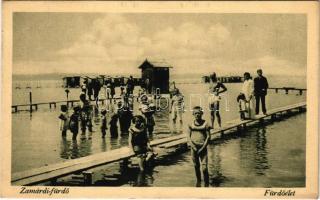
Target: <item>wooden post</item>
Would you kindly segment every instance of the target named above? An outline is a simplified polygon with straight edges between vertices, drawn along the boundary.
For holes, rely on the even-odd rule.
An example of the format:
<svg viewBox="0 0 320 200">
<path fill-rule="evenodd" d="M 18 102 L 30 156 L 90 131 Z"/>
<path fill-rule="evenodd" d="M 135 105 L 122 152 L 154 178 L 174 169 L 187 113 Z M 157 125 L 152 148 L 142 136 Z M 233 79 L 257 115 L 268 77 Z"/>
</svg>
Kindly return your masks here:
<svg viewBox="0 0 320 200">
<path fill-rule="evenodd" d="M 54 101 L 54 108 L 56 108 L 56 103 Z"/>
<path fill-rule="evenodd" d="M 290 89 L 285 89 L 286 94 L 288 94 L 289 90 Z"/>
<path fill-rule="evenodd" d="M 29 94 L 29 98 L 30 108 L 30 112 L 32 112 L 32 91 L 30 91 Z"/>
<path fill-rule="evenodd" d="M 288 115 L 292 114 L 292 111 L 291 110 L 287 110 L 286 113 Z"/>
<path fill-rule="evenodd" d="M 237 126 L 237 133 L 240 134 L 241 132 L 241 126 Z"/>
<path fill-rule="evenodd" d="M 300 88 L 299 93 L 301 96 L 303 93 L 303 92 Z"/>
<path fill-rule="evenodd" d="M 120 161 L 120 167 L 121 171 L 127 171 L 129 163 L 129 159 L 124 159 Z"/>
<path fill-rule="evenodd" d="M 260 124 L 263 124 L 264 120 L 264 118 L 260 118 L 259 121 Z"/>
<path fill-rule="evenodd" d="M 245 123 L 242 125 L 243 129 L 246 129 L 246 123 Z"/>
<path fill-rule="evenodd" d="M 92 185 L 92 180 L 93 182 L 92 175 L 93 173 L 89 171 L 84 171 L 82 172 L 84 179 L 84 184 L 87 185 Z"/>
<path fill-rule="evenodd" d="M 51 110 L 51 103 L 49 103 L 49 107 Z"/>
<path fill-rule="evenodd" d="M 34 104 L 35 108 L 35 110 L 38 110 L 38 104 Z"/>
<path fill-rule="evenodd" d="M 278 93 L 278 88 L 277 89 L 276 87 L 275 92 Z"/>
<path fill-rule="evenodd" d="M 221 130 L 220 135 L 222 137 L 224 137 L 224 132 L 225 131 Z"/>
</svg>

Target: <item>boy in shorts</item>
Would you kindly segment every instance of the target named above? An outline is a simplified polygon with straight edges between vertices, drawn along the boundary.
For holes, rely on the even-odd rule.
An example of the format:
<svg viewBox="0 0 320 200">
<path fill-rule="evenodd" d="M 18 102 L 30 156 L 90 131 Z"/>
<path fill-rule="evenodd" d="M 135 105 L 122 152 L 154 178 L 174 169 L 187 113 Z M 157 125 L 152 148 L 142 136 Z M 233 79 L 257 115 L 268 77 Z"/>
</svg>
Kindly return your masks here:
<svg viewBox="0 0 320 200">
<path fill-rule="evenodd" d="M 183 124 L 182 115 L 182 114 L 184 111 L 184 98 L 183 96 L 178 89 L 176 89 L 173 95 L 172 99 L 170 112 L 172 115 L 172 119 L 174 124 L 176 124 L 177 117 L 179 119 L 180 124 Z"/>
<path fill-rule="evenodd" d="M 203 111 L 201 107 L 197 106 L 193 108 L 193 112 L 194 120 L 189 126 L 189 132 L 187 136 L 188 141 L 190 146 L 191 146 L 191 155 L 194 166 L 196 177 L 197 178 L 196 187 L 200 187 L 201 185 L 201 175 L 200 164 L 202 169 L 204 179 L 205 187 L 209 187 L 209 182 L 208 163 L 207 146 L 210 139 L 210 127 L 206 121 L 202 119 Z"/>
</svg>

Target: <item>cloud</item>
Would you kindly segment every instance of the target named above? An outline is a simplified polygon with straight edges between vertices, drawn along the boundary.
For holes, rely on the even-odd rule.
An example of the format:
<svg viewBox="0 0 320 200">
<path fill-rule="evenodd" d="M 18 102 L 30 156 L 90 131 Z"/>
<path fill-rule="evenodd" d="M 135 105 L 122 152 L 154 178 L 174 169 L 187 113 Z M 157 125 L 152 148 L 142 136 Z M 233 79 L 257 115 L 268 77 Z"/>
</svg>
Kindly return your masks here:
<svg viewBox="0 0 320 200">
<path fill-rule="evenodd" d="M 186 67 L 184 60 L 187 60 L 192 57 L 195 61 L 217 56 L 219 51 L 217 49 L 229 39 L 230 33 L 227 28 L 220 24 L 214 24 L 209 27 L 204 27 L 192 22 L 183 23 L 177 27 L 167 26 L 165 29 L 155 30 L 154 34 L 144 34 L 142 28 L 120 15 L 107 15 L 106 17 L 95 20 L 91 27 L 75 43 L 69 47 L 58 51 L 58 55 L 65 60 L 72 60 L 75 62 L 79 62 L 77 66 L 90 65 L 96 65 L 95 69 L 99 72 L 119 66 L 127 69 L 127 73 L 137 71 L 137 65 L 141 63 L 145 58 L 156 60 L 165 60 L 173 62 L 176 64 L 182 63 L 181 67 Z"/>
</svg>

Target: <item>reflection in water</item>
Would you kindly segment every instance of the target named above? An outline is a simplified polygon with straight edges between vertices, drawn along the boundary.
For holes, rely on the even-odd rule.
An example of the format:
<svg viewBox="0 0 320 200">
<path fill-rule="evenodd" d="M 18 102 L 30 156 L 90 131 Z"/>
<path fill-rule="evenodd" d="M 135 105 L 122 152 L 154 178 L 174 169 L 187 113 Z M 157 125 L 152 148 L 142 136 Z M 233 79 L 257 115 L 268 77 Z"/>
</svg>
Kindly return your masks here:
<svg viewBox="0 0 320 200">
<path fill-rule="evenodd" d="M 71 144 L 72 143 L 71 159 L 79 158 L 80 157 L 79 153 L 78 144 L 77 140 L 72 140 Z"/>
<path fill-rule="evenodd" d="M 221 158 L 221 150 L 221 146 L 213 146 L 209 145 L 208 148 L 211 153 L 210 157 L 212 158 L 212 162 L 209 163 L 209 171 L 213 174 L 210 174 L 210 183 L 211 185 L 216 187 L 220 186 L 223 181 L 224 177 L 225 178 L 222 174 L 221 163 L 222 159 Z"/>
<path fill-rule="evenodd" d="M 270 168 L 268 161 L 268 152 L 267 145 L 266 132 L 266 128 L 264 127 L 259 127 L 261 128 L 254 129 L 248 134 L 240 140 L 240 160 L 241 168 L 246 170 L 247 173 L 250 174 L 253 172 L 258 176 L 262 176 L 266 174 L 266 170 Z"/>
<path fill-rule="evenodd" d="M 254 157 L 255 163 L 255 171 L 257 175 L 265 175 L 265 171 L 270 168 L 269 167 L 267 155 L 268 153 L 266 149 L 267 142 L 266 137 L 266 131 L 265 127 L 260 127 L 262 128 L 257 129 L 256 134 L 256 146 L 255 159 Z"/>
<path fill-rule="evenodd" d="M 129 170 L 131 171 L 129 172 L 128 172 L 127 176 L 129 180 L 127 181 L 132 183 L 132 186 L 139 187 L 143 187 L 152 186 L 154 181 L 153 174 L 153 168 L 150 168 L 146 171 L 141 171 L 137 168 L 133 168 Z"/>
<path fill-rule="evenodd" d="M 98 107 L 94 106 L 92 107 L 94 107 L 93 112 L 94 110 L 93 115 L 93 121 L 95 125 L 99 125 L 100 121 L 100 119 Z"/>
<path fill-rule="evenodd" d="M 70 154 L 69 150 L 70 146 L 70 141 L 69 141 L 65 138 L 63 137 L 60 144 L 60 157 L 65 159 L 69 159 L 69 154 Z"/>
<path fill-rule="evenodd" d="M 147 182 L 146 181 L 146 176 L 145 172 L 140 171 L 138 174 L 136 184 L 135 186 L 141 187 L 148 186 Z"/>
<path fill-rule="evenodd" d="M 103 152 L 107 151 L 107 149 L 106 138 L 102 138 L 101 143 L 101 149 Z M 110 145 L 109 144 L 109 146 L 110 146 Z"/>
<path fill-rule="evenodd" d="M 71 159 L 78 158 L 79 156 L 79 151 L 78 147 L 77 140 L 74 140 L 70 141 L 65 138 L 62 138 L 60 145 L 60 157 L 64 159 Z"/>
<path fill-rule="evenodd" d="M 80 158 L 81 157 L 87 156 L 92 154 L 91 150 L 92 152 L 91 146 L 92 148 L 92 140 L 90 139 L 82 139 L 84 140 L 80 140 L 79 149 Z"/>
</svg>

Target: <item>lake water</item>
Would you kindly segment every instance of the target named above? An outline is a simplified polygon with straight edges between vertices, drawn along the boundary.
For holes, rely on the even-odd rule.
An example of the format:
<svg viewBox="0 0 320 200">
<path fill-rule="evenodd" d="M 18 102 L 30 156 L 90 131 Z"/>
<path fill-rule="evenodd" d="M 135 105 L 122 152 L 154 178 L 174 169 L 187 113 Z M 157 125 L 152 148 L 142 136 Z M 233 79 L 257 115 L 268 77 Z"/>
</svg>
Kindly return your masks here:
<svg viewBox="0 0 320 200">
<path fill-rule="evenodd" d="M 305 180 L 305 124 L 306 118 L 305 114 L 300 114 L 286 120 L 269 125 L 263 128 L 249 128 L 242 137 L 238 137 L 215 144 L 209 145 L 209 170 L 212 186 L 233 187 L 245 186 L 256 187 L 281 187 L 299 187 L 304 186 Z M 44 105 L 31 115 L 25 111 L 12 114 L 12 171 L 17 172 L 47 165 L 114 149 L 128 144 L 127 135 L 114 139 L 109 137 L 102 139 L 99 129 L 100 117 L 97 112 L 94 119 L 94 131 L 91 139 L 87 138 L 83 140 L 71 141 L 71 133 L 63 141 L 58 126 L 59 107 L 50 110 L 48 105 Z M 174 156 L 163 162 L 167 164 L 156 166 L 152 173 L 143 174 L 135 181 L 128 181 L 120 184 L 124 186 L 141 184 L 147 186 L 194 186 L 194 174 L 189 152 L 185 152 Z M 203 95 L 207 92 L 208 84 L 181 84 L 176 85 L 185 96 L 187 111 L 183 114 L 184 125 L 173 127 L 169 119 L 169 112 L 165 110 L 155 114 L 156 125 L 153 139 L 166 137 L 183 132 L 192 118 L 190 107 L 200 104 L 205 107 L 206 99 Z M 239 118 L 236 98 L 241 88 L 241 84 L 226 84 L 228 91 L 223 97 L 221 103 L 221 114 L 223 123 Z M 282 90 L 278 94 L 270 90 L 267 97 L 267 109 L 277 108 L 306 100 L 306 95 L 297 95 L 297 92 L 291 92 L 286 96 Z M 52 87 L 50 88 L 39 88 L 33 89 L 34 102 L 44 102 L 67 99 L 63 88 Z M 305 80 L 300 78 L 292 79 L 269 78 L 270 86 L 275 87 L 291 86 L 305 88 Z M 13 104 L 28 103 L 28 89 L 13 89 Z M 77 99 L 79 95 L 79 89 L 72 89 L 70 93 L 70 99 Z M 209 121 L 209 112 L 205 112 L 204 118 Z M 200 102 L 198 93 L 202 95 Z M 135 108 L 135 114 L 139 113 Z"/>
</svg>

